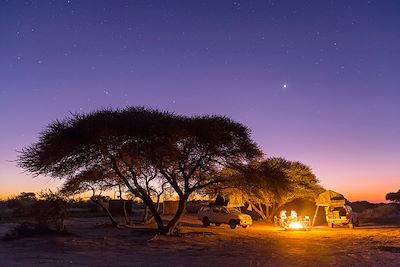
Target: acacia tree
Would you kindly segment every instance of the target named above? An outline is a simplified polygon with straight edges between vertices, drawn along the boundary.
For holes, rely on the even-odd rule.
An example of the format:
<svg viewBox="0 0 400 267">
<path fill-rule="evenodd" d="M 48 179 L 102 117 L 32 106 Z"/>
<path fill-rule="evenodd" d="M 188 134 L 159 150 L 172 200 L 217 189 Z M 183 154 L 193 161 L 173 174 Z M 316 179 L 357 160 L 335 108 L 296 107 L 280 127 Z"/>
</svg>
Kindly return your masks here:
<svg viewBox="0 0 400 267">
<path fill-rule="evenodd" d="M 232 187 L 236 189 L 236 193 L 241 193 L 244 198 L 248 202 L 252 209 L 258 213 L 263 220 L 270 220 L 282 206 L 298 198 L 308 198 L 313 199 L 322 191 L 322 187 L 318 184 L 318 180 L 309 167 L 299 162 L 288 161 L 282 158 L 269 158 L 264 161 L 245 166 L 234 175 L 240 179 L 234 179 L 235 183 Z"/>
<path fill-rule="evenodd" d="M 400 203 L 400 190 L 396 191 L 398 192 L 391 192 L 386 194 L 386 200 L 392 201 L 395 202 Z"/>
<path fill-rule="evenodd" d="M 274 164 L 282 169 L 289 179 L 289 190 L 285 190 L 283 194 L 278 195 L 275 200 L 277 204 L 274 207 L 272 211 L 271 216 L 275 215 L 278 210 L 283 206 L 288 203 L 296 199 L 306 199 L 315 200 L 316 197 L 325 190 L 319 183 L 319 181 L 309 166 L 297 161 L 288 161 L 282 158 L 272 158 Z"/>
<path fill-rule="evenodd" d="M 22 151 L 18 160 L 18 165 L 34 175 L 46 175 L 63 179 L 77 177 L 84 172 L 93 170 L 99 166 L 110 172 L 123 183 L 130 192 L 145 203 L 153 215 L 161 234 L 172 234 L 186 206 L 186 202 L 192 193 L 220 182 L 219 172 L 223 167 L 251 161 L 262 155 L 256 144 L 250 139 L 248 128 L 226 117 L 218 116 L 187 117 L 140 107 L 132 107 L 122 110 L 103 109 L 89 114 L 75 114 L 65 120 L 52 122 L 40 135 L 39 141 Z M 154 200 L 146 185 L 149 180 L 158 182 L 158 186 L 151 187 L 160 189 L 165 181 L 179 198 L 178 210 L 171 220 L 165 224 L 161 218 Z"/>
</svg>

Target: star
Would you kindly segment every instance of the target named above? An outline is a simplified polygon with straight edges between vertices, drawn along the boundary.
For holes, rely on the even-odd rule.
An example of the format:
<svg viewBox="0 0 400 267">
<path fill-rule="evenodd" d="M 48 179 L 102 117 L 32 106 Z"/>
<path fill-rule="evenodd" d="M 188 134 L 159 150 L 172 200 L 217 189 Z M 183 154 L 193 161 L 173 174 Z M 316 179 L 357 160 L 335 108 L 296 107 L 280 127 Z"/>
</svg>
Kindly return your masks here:
<svg viewBox="0 0 400 267">
<path fill-rule="evenodd" d="M 283 84 L 282 88 L 283 86 L 283 88 L 287 88 L 287 84 Z"/>
</svg>

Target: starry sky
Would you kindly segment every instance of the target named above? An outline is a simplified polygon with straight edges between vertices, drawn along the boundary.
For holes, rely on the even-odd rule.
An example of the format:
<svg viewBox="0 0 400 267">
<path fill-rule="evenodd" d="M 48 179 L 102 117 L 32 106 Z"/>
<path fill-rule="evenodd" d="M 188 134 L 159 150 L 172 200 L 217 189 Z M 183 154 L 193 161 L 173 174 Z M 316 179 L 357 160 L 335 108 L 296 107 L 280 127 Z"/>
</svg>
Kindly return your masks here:
<svg viewBox="0 0 400 267">
<path fill-rule="evenodd" d="M 142 105 L 183 114 L 215 114 L 226 115 L 252 128 L 252 136 L 268 156 L 281 156 L 291 160 L 298 160 L 312 167 L 324 186 L 342 193 L 351 200 L 383 201 L 386 193 L 400 189 L 400 89 L 400 1 L 299 1 L 214 1 L 120 1 L 116 0 L 70 1 L 0 1 L 0 198 L 24 191 L 39 191 L 44 188 L 54 188 L 60 183 L 48 177 L 33 178 L 15 165 L 17 151 L 37 140 L 38 134 L 47 124 L 75 112 L 87 112 L 103 107 L 125 107 L 131 105 Z"/>
</svg>

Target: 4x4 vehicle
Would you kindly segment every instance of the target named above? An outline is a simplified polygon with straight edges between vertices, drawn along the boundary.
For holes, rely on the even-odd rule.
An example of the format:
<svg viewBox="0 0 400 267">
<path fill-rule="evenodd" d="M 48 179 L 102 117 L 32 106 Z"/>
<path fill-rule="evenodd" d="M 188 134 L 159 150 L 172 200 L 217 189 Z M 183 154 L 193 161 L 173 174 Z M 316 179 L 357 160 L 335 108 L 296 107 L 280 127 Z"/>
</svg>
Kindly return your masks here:
<svg viewBox="0 0 400 267">
<path fill-rule="evenodd" d="M 216 226 L 220 226 L 222 224 L 228 224 L 231 229 L 235 229 L 237 225 L 238 226 L 242 226 L 244 228 L 252 224 L 252 220 L 250 216 L 242 213 L 236 209 L 232 208 L 227 208 L 219 206 L 212 207 L 204 206 L 198 212 L 198 218 L 202 221 L 204 226 L 208 226 L 212 223 L 215 223 Z"/>
<path fill-rule="evenodd" d="M 329 227 L 340 226 L 346 225 L 354 229 L 355 226 L 359 227 L 359 219 L 357 213 L 354 212 L 350 206 L 346 205 L 346 200 L 343 195 L 333 191 L 327 190 L 319 195 L 316 200 L 316 204 L 317 206 L 312 225 L 314 225 L 315 219 L 317 216 L 319 206 L 320 207 L 324 207 L 325 211 L 326 220 Z"/>
<path fill-rule="evenodd" d="M 342 205 L 344 206 L 328 207 L 326 209 L 326 217 L 329 227 L 333 228 L 334 226 L 347 225 L 351 228 L 354 228 L 355 226 L 359 227 L 359 221 L 357 213 L 353 212 L 351 207 L 346 205 Z"/>
</svg>

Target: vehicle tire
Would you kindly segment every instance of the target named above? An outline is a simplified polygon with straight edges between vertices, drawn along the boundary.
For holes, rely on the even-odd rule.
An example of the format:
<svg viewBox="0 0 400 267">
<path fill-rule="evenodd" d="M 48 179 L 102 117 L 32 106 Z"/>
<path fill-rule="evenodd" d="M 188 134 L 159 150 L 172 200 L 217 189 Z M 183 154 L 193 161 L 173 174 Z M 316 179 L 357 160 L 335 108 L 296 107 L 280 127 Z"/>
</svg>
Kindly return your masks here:
<svg viewBox="0 0 400 267">
<path fill-rule="evenodd" d="M 203 222 L 203 226 L 207 226 L 206 227 L 210 225 L 210 220 L 206 217 L 204 217 L 202 221 Z"/>
<path fill-rule="evenodd" d="M 356 227 L 359 227 L 360 225 L 358 218 L 355 224 Z"/>
<path fill-rule="evenodd" d="M 334 224 L 332 223 L 328 223 L 328 227 L 330 228 L 334 228 Z"/>
<path fill-rule="evenodd" d="M 247 225 L 242 225 L 242 228 L 247 228 L 249 226 Z"/>
<path fill-rule="evenodd" d="M 215 223 L 216 226 L 220 226 L 222 224 L 220 223 Z"/>
<path fill-rule="evenodd" d="M 350 229 L 354 229 L 355 226 L 353 221 L 351 221 L 348 225 Z"/>
<path fill-rule="evenodd" d="M 234 220 L 230 220 L 229 223 L 229 225 L 231 229 L 235 229 L 237 225 L 237 222 Z"/>
</svg>

